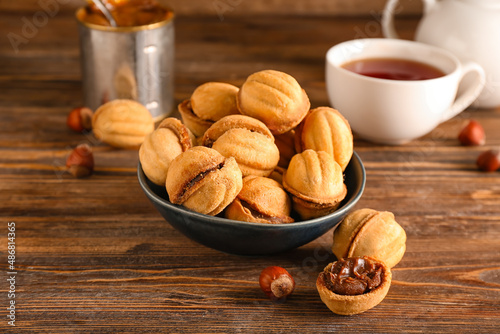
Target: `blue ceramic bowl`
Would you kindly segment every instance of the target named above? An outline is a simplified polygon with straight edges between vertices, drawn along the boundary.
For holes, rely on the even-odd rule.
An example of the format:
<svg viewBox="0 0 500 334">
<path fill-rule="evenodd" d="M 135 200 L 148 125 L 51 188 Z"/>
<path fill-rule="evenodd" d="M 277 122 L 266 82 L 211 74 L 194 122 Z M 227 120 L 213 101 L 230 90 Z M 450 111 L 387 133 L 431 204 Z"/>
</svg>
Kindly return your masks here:
<svg viewBox="0 0 500 334">
<path fill-rule="evenodd" d="M 215 216 L 206 215 L 191 211 L 181 206 L 170 203 L 165 188 L 156 185 L 147 179 L 139 163 L 138 169 L 138 178 L 140 185 L 147 196 L 167 222 L 190 239 L 208 247 L 224 252 L 241 255 L 267 255 L 282 252 L 296 248 L 316 239 L 340 223 L 345 216 L 359 200 L 364 190 L 366 175 L 363 164 L 358 155 L 354 152 L 353 156 L 345 171 L 345 181 L 347 188 L 347 196 L 336 211 L 328 215 L 318 218 L 286 224 L 263 224 L 237 221 Z"/>
</svg>

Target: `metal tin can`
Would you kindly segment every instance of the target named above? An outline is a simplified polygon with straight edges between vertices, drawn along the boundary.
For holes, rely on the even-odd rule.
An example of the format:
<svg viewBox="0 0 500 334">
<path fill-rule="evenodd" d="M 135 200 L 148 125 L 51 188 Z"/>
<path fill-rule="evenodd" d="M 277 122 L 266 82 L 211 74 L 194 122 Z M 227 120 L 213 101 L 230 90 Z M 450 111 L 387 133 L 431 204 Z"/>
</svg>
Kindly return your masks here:
<svg viewBox="0 0 500 334">
<path fill-rule="evenodd" d="M 85 106 L 95 110 L 102 104 L 115 99 L 133 99 L 146 106 L 155 120 L 166 117 L 172 112 L 174 104 L 174 53 L 175 49 L 174 16 L 170 15 L 163 21 L 147 25 L 128 27 L 112 27 L 93 24 L 84 21 L 85 9 L 81 7 L 76 14 L 79 24 L 80 50 L 82 70 L 83 93 Z"/>
</svg>

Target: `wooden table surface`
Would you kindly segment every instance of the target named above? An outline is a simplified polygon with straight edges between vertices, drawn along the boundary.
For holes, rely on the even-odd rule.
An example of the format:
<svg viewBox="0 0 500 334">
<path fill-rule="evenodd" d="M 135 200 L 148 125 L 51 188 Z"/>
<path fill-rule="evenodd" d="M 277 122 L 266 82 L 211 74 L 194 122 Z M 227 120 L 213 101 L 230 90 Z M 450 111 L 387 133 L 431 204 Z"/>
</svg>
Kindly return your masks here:
<svg viewBox="0 0 500 334">
<path fill-rule="evenodd" d="M 63 10 L 25 39 L 16 53 L 6 37 L 10 32 L 22 36 L 23 17 L 31 21 L 33 13 L 18 15 L 0 12 L 0 241 L 2 272 L 0 282 L 0 332 L 46 333 L 121 332 L 206 333 L 498 333 L 500 329 L 500 174 L 476 171 L 475 159 L 482 150 L 500 146 L 500 110 L 468 110 L 422 138 L 402 146 L 381 146 L 355 138 L 355 148 L 364 162 L 367 172 L 366 191 L 356 207 L 393 211 L 408 235 L 406 255 L 394 269 L 391 289 L 382 304 L 363 314 L 348 317 L 332 314 L 321 301 L 315 287 L 316 277 L 325 265 L 335 259 L 331 253 L 332 231 L 299 249 L 282 254 L 258 257 L 244 257 L 217 252 L 189 240 L 166 223 L 141 191 L 136 177 L 137 151 L 117 150 L 102 144 L 95 145 L 96 171 L 89 179 L 75 179 L 64 170 L 66 155 L 79 143 L 96 143 L 92 136 L 75 133 L 66 128 L 65 119 L 70 110 L 82 104 L 77 28 L 72 12 Z M 262 69 L 278 69 L 295 76 L 308 93 L 313 106 L 328 105 L 324 77 L 324 56 L 329 47 L 347 39 L 381 36 L 377 19 L 373 17 L 355 19 L 323 17 L 205 17 L 179 17 L 176 22 L 176 102 L 186 99 L 198 85 L 208 81 L 223 81 L 240 85 L 249 74 Z M 285 266 L 294 276 L 298 285 L 294 294 L 286 303 L 271 303 L 260 290 L 257 276 L 268 265 Z M 486 146 L 470 148 L 460 146 L 456 137 L 464 121 L 473 117 L 484 126 L 487 136 Z M 15 223 L 15 297 L 9 297 L 7 245 L 8 225 Z M 410 19 L 399 22 L 404 37 L 410 38 L 417 21 Z M 10 300 L 15 300 L 15 328 L 7 324 Z"/>
</svg>

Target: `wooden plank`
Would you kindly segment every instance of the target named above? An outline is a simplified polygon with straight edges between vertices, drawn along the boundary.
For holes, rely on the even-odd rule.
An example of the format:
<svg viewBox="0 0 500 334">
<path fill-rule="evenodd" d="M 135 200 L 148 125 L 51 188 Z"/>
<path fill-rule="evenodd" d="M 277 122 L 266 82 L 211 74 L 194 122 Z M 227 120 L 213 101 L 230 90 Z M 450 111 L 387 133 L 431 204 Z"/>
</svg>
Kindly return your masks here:
<svg viewBox="0 0 500 334">
<path fill-rule="evenodd" d="M 319 0 L 299 1 L 277 0 L 270 1 L 262 0 L 214 0 L 210 1 L 198 0 L 158 0 L 162 4 L 171 8 L 179 15 L 207 15 L 216 16 L 222 20 L 227 17 L 236 16 L 259 15 L 303 15 L 364 16 L 378 15 L 384 8 L 386 0 Z M 20 12 L 34 12 L 51 8 L 58 8 L 62 12 L 73 11 L 85 3 L 81 0 L 26 0 L 20 1 L 0 0 L 0 7 L 3 11 Z M 422 13 L 422 5 L 420 1 L 405 0 L 401 2 L 400 8 L 401 14 L 413 15 Z"/>
</svg>

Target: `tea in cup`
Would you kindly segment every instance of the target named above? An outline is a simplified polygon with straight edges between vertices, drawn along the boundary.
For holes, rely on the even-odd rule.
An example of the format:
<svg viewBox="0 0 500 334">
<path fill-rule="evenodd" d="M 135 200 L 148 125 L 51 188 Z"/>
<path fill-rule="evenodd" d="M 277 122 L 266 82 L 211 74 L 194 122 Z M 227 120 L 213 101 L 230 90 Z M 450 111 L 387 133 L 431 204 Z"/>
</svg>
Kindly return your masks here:
<svg viewBox="0 0 500 334">
<path fill-rule="evenodd" d="M 402 144 L 422 136 L 433 130 L 436 126 L 460 113 L 476 99 L 484 86 L 485 76 L 483 69 L 474 62 L 461 63 L 454 55 L 440 48 L 413 41 L 374 38 L 353 40 L 341 43 L 331 48 L 326 54 L 326 80 L 327 90 L 331 105 L 342 113 L 348 120 L 354 132 L 366 139 L 375 142 L 394 145 Z"/>
</svg>

